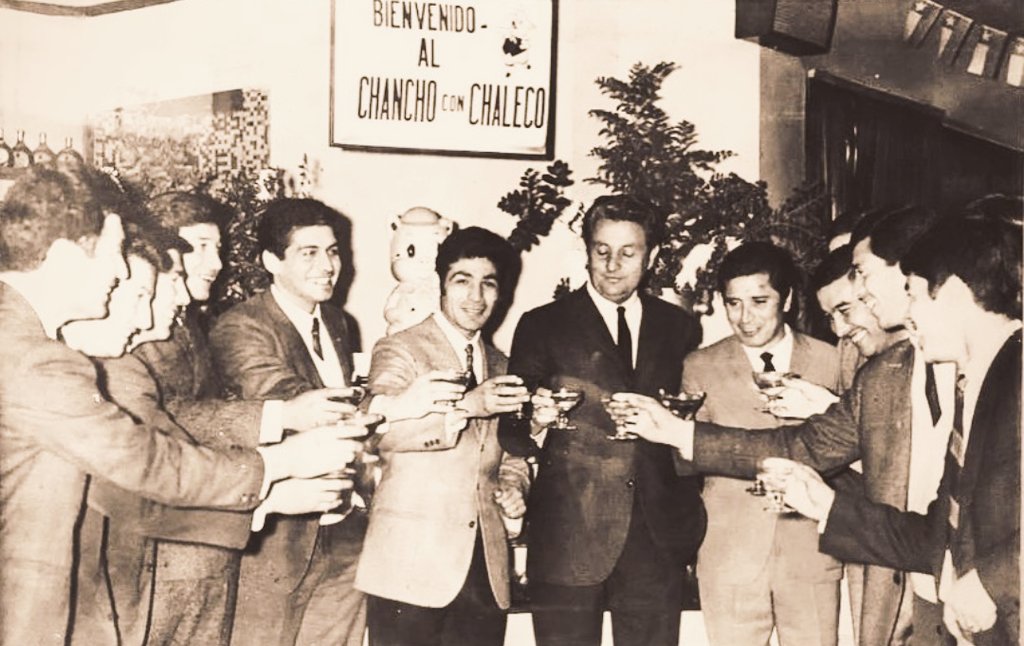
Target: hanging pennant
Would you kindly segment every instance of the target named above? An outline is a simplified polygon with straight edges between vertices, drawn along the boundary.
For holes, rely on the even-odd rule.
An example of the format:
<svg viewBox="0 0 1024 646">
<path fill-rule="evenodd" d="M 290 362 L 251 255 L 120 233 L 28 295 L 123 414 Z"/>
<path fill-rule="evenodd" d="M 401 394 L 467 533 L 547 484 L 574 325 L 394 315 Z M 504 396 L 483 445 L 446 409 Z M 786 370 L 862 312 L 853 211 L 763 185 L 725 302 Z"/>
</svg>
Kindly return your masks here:
<svg viewBox="0 0 1024 646">
<path fill-rule="evenodd" d="M 1019 36 L 1012 39 L 1008 47 L 1008 52 L 1005 63 L 999 77 L 1007 82 L 1008 84 L 1020 87 L 1024 86 L 1024 37 Z"/>
<path fill-rule="evenodd" d="M 969 29 L 973 22 L 970 18 L 952 10 L 945 9 L 938 20 L 939 26 L 939 41 L 936 56 L 944 63 L 949 65 L 953 64 Z"/>
<path fill-rule="evenodd" d="M 907 14 L 904 29 L 904 40 L 916 47 L 921 45 L 928 33 L 932 28 L 942 10 L 942 6 L 931 0 L 919 0 L 913 3 Z"/>
<path fill-rule="evenodd" d="M 1003 51 L 1006 44 L 1008 33 L 985 25 L 975 24 L 969 31 L 960 50 L 956 63 L 956 67 L 972 74 L 991 78 L 996 76 Z"/>
</svg>

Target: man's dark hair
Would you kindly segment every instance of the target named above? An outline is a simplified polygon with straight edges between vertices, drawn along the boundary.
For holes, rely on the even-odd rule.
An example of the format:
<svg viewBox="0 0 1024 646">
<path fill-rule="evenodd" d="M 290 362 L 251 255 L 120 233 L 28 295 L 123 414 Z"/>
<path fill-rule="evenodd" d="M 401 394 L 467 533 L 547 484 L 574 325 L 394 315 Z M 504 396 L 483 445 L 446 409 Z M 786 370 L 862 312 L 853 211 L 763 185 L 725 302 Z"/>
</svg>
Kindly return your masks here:
<svg viewBox="0 0 1024 646">
<path fill-rule="evenodd" d="M 811 278 L 811 287 L 815 293 L 841 278 L 849 278 L 852 265 L 852 249 L 850 245 L 843 245 L 830 252 L 815 270 Z"/>
<path fill-rule="evenodd" d="M 780 296 L 780 301 L 784 302 L 798 283 L 799 275 L 791 256 L 787 251 L 768 242 L 756 241 L 742 244 L 726 254 L 720 266 L 718 280 L 720 292 L 724 295 L 727 283 L 735 278 L 763 273 L 768 275 L 770 285 Z"/>
<path fill-rule="evenodd" d="M 865 210 L 863 211 L 847 211 L 842 213 L 830 223 L 827 238 L 829 240 L 848 233 L 852 236 L 854 230 L 861 220 L 877 211 L 874 210 Z"/>
<path fill-rule="evenodd" d="M 956 216 L 945 218 L 918 239 L 902 260 L 901 267 L 905 274 L 919 276 L 927 281 L 929 292 L 933 297 L 950 276 L 956 276 L 968 286 L 979 306 L 988 311 L 1020 320 L 1022 313 L 1021 297 L 1022 279 L 1021 227 L 1011 222 L 982 213 L 967 211 Z"/>
<path fill-rule="evenodd" d="M 257 229 L 258 252 L 269 251 L 279 258 L 283 258 L 290 243 L 292 234 L 296 229 L 314 226 L 326 226 L 331 228 L 341 249 L 346 239 L 345 230 L 346 221 L 342 214 L 318 200 L 307 198 L 284 198 L 273 202 L 266 207 L 260 217 Z"/>
<path fill-rule="evenodd" d="M 587 248 L 592 244 L 594 231 L 598 222 L 604 220 L 634 222 L 643 228 L 648 251 L 661 243 L 663 235 L 663 218 L 658 217 L 653 206 L 628 195 L 607 195 L 596 198 L 584 215 L 582 226 L 582 235 Z"/>
<path fill-rule="evenodd" d="M 1002 220 L 1020 227 L 1024 222 L 1024 198 L 1018 195 L 994 194 L 988 194 L 971 202 L 963 209 L 973 217 L 982 216 Z"/>
<path fill-rule="evenodd" d="M 106 216 L 94 186 L 98 183 L 97 171 L 84 168 L 72 173 L 64 173 L 33 166 L 9 189 L 0 208 L 0 269 L 18 271 L 30 271 L 37 268 L 54 242 L 60 239 L 76 242 L 99 236 Z"/>
<path fill-rule="evenodd" d="M 435 266 L 443 294 L 445 280 L 452 265 L 463 259 L 483 258 L 489 260 L 496 269 L 499 288 L 499 299 L 502 303 L 511 302 L 521 269 L 521 258 L 507 240 L 488 230 L 480 227 L 469 227 L 452 232 L 439 246 Z"/>
<path fill-rule="evenodd" d="M 854 246 L 867 238 L 871 254 L 883 259 L 889 266 L 897 265 L 916 240 L 936 222 L 937 216 L 932 210 L 916 206 L 908 206 L 895 209 L 867 215 L 855 229 L 850 244 Z"/>
<path fill-rule="evenodd" d="M 177 234 L 176 230 L 169 229 L 158 222 L 147 211 L 137 211 L 124 219 L 125 233 L 125 255 L 136 255 L 151 263 L 158 272 L 170 271 L 174 265 L 170 250 L 176 250 L 183 254 L 192 251 L 191 245 Z"/>
<path fill-rule="evenodd" d="M 233 214 L 230 208 L 208 196 L 202 194 L 179 191 L 172 191 L 155 196 L 148 204 L 148 208 L 163 226 L 176 230 L 183 227 L 199 224 L 213 224 L 224 234 Z"/>
</svg>

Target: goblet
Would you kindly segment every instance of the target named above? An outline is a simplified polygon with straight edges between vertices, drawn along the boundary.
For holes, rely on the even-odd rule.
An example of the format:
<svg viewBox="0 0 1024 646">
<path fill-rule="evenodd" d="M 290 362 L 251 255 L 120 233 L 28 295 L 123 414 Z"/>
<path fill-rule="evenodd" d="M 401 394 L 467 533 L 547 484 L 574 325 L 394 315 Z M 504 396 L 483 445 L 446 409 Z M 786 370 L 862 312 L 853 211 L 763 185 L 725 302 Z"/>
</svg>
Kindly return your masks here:
<svg viewBox="0 0 1024 646">
<path fill-rule="evenodd" d="M 635 440 L 639 437 L 627 429 L 625 423 L 632 409 L 628 402 L 619 399 L 615 399 L 614 394 L 602 395 L 601 401 L 606 411 L 613 421 L 615 425 L 615 433 L 606 435 L 607 439 L 618 441 L 628 441 Z"/>
<path fill-rule="evenodd" d="M 690 393 L 682 392 L 677 395 L 673 395 L 667 392 L 663 389 L 659 389 L 659 401 L 664 406 L 674 415 L 682 419 L 689 420 L 693 420 L 697 412 L 703 404 L 706 398 L 706 392 Z"/>
<path fill-rule="evenodd" d="M 763 390 L 780 387 L 784 385 L 783 379 L 797 376 L 795 374 L 779 371 L 754 371 L 752 375 L 755 383 L 759 389 Z"/>
<path fill-rule="evenodd" d="M 583 397 L 583 391 L 565 387 L 561 387 L 550 395 L 553 400 L 558 411 L 557 419 L 555 424 L 552 428 L 560 430 L 576 430 L 577 426 L 570 424 L 568 413 L 582 401 Z"/>
<path fill-rule="evenodd" d="M 338 428 L 342 437 L 357 441 L 364 441 L 374 433 L 378 425 L 382 423 L 385 419 L 383 415 L 376 413 L 357 411 L 338 424 Z M 327 474 L 330 477 L 340 477 L 355 480 L 361 476 L 363 471 L 380 458 L 360 450 L 356 456 L 355 462 L 340 470 Z M 343 520 L 352 506 L 352 494 L 354 485 L 343 491 L 341 502 L 333 509 L 322 514 L 319 520 L 320 526 L 334 524 Z"/>
<path fill-rule="evenodd" d="M 366 397 L 366 390 L 363 386 L 355 385 L 347 386 L 348 394 L 341 395 L 337 395 L 330 397 L 331 401 L 350 404 L 356 407 Z M 352 419 L 358 412 L 346 413 L 341 415 L 342 420 Z"/>
<path fill-rule="evenodd" d="M 754 484 L 745 490 L 752 495 L 766 498 L 764 510 L 780 514 L 795 513 L 793 509 L 784 503 L 784 490 L 779 487 L 779 483 L 784 480 L 789 473 L 790 467 L 785 460 L 779 459 L 766 458 L 760 462 L 758 471 Z"/>
</svg>

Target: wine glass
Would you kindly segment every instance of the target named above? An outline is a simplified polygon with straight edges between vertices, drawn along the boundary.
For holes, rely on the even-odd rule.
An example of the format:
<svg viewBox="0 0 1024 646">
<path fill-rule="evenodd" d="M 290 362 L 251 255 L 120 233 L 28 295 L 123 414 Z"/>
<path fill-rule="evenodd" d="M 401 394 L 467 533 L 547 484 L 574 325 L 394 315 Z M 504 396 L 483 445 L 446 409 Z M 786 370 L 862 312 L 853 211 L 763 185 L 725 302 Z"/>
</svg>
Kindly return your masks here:
<svg viewBox="0 0 1024 646">
<path fill-rule="evenodd" d="M 606 435 L 607 439 L 619 441 L 628 441 L 637 439 L 639 437 L 627 429 L 625 423 L 631 409 L 630 405 L 626 401 L 619 399 L 615 399 L 614 394 L 607 394 L 602 396 L 601 400 L 606 411 L 613 421 L 615 425 L 615 433 Z"/>
<path fill-rule="evenodd" d="M 658 398 L 661 404 L 664 406 L 675 416 L 685 420 L 693 420 L 697 412 L 703 404 L 706 398 L 706 392 L 701 392 L 693 393 L 681 392 L 677 395 L 673 395 L 667 392 L 663 389 L 659 389 Z"/>
<path fill-rule="evenodd" d="M 323 526 L 337 523 L 344 519 L 352 506 L 352 494 L 355 487 L 354 482 L 361 474 L 361 470 L 372 468 L 372 464 L 377 461 L 377 457 L 360 450 L 353 464 L 332 473 L 325 474 L 329 477 L 338 477 L 350 479 L 354 484 L 343 491 L 342 498 L 338 505 L 330 511 L 322 513 L 319 520 L 319 525 Z M 341 437 L 357 441 L 364 441 L 370 437 L 384 420 L 384 416 L 380 414 L 361 411 L 357 411 L 338 424 Z"/>
<path fill-rule="evenodd" d="M 352 385 L 347 387 L 348 393 L 346 394 L 332 396 L 328 399 L 335 402 L 349 404 L 357 407 L 365 397 L 367 392 L 365 387 L 358 385 Z M 356 413 L 346 413 L 341 415 L 341 419 L 346 420 L 353 417 Z"/>
<path fill-rule="evenodd" d="M 553 400 L 558 411 L 557 419 L 555 424 L 552 428 L 560 430 L 576 430 L 577 426 L 570 424 L 568 413 L 582 401 L 583 397 L 583 391 L 565 387 L 561 387 L 550 395 Z"/>
<path fill-rule="evenodd" d="M 784 489 L 780 488 L 779 483 L 785 480 L 791 469 L 789 461 L 778 458 L 765 458 L 759 462 L 759 470 L 752 486 L 745 490 L 752 495 L 766 498 L 764 510 L 782 514 L 794 513 L 796 511 L 786 504 L 784 498 Z"/>
</svg>

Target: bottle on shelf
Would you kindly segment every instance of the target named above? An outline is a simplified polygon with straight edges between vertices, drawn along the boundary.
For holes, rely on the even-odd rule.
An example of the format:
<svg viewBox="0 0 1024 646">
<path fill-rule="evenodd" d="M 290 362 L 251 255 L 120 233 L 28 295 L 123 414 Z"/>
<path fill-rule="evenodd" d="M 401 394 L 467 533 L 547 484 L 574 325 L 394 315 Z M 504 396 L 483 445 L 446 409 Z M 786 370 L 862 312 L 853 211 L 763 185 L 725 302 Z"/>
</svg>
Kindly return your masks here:
<svg viewBox="0 0 1024 646">
<path fill-rule="evenodd" d="M 56 166 L 58 170 L 65 171 L 69 169 L 76 169 L 84 166 L 84 158 L 73 147 L 73 137 L 65 137 L 64 148 L 56 154 Z"/>
<path fill-rule="evenodd" d="M 39 144 L 33 152 L 33 164 L 53 169 L 55 167 L 56 155 L 48 146 L 46 132 L 39 133 Z"/>
<path fill-rule="evenodd" d="M 11 148 L 4 139 L 4 133 L 2 128 L 0 128 L 0 168 L 3 168 L 11 166 L 13 162 L 13 152 Z"/>
<path fill-rule="evenodd" d="M 25 134 L 24 130 L 17 130 L 17 140 L 12 152 L 12 166 L 19 168 L 30 167 L 33 163 L 33 156 L 32 152 L 25 143 L 24 138 Z"/>
</svg>

